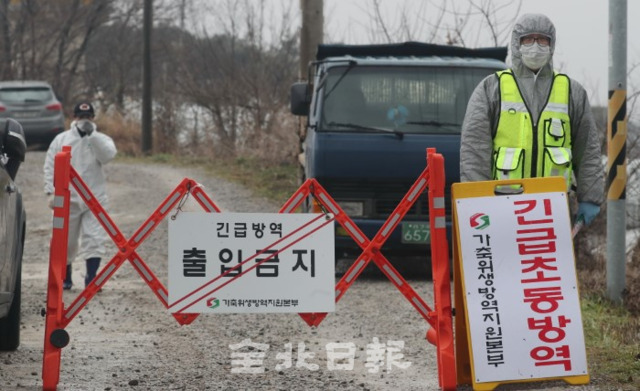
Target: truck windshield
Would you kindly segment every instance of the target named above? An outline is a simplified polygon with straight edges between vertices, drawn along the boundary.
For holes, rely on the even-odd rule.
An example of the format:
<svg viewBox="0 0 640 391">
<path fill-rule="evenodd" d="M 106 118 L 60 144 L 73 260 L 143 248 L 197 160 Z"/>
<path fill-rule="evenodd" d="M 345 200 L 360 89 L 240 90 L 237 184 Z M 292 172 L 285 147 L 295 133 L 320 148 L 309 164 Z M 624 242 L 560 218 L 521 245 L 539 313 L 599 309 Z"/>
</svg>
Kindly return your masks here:
<svg viewBox="0 0 640 391">
<path fill-rule="evenodd" d="M 477 84 L 495 69 L 461 67 L 373 66 L 357 66 L 346 73 L 348 67 L 335 67 L 329 70 L 324 88 L 321 122 L 320 129 L 327 131 L 367 132 L 367 129 L 384 128 L 403 133 L 459 133 L 469 98 Z"/>
</svg>

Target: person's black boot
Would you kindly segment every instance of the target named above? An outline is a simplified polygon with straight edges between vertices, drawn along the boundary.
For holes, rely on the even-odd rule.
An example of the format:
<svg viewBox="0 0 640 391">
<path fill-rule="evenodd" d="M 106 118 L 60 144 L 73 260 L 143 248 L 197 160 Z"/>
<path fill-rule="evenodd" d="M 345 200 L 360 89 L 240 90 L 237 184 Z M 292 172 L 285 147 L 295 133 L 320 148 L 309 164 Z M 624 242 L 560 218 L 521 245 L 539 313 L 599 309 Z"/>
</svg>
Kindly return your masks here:
<svg viewBox="0 0 640 391">
<path fill-rule="evenodd" d="M 86 260 L 86 266 L 87 272 L 85 278 L 85 287 L 87 287 L 96 276 L 98 270 L 100 265 L 101 259 L 96 257 L 94 258 L 90 258 Z"/>
<path fill-rule="evenodd" d="M 72 269 L 71 265 L 67 265 L 66 268 L 66 273 L 65 278 L 63 281 L 63 289 L 66 290 L 70 290 L 72 286 L 72 278 L 71 273 L 72 275 Z"/>
</svg>

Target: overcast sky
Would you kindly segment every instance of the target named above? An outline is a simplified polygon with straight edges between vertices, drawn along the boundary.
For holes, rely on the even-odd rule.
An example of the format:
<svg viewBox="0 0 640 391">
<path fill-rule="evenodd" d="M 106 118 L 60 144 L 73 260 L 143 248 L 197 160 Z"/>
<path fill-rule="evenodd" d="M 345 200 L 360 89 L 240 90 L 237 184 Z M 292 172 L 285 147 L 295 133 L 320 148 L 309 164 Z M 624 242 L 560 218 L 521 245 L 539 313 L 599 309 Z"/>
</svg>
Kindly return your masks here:
<svg viewBox="0 0 640 391">
<path fill-rule="evenodd" d="M 544 13 L 556 24 L 557 42 L 554 58 L 554 66 L 576 80 L 580 81 L 590 94 L 592 104 L 607 105 L 609 50 L 609 0 L 524 0 L 519 15 L 526 13 Z M 365 43 L 372 38 L 372 25 L 371 18 L 367 13 L 371 6 L 371 0 L 325 0 L 325 32 L 329 41 L 349 43 Z M 640 0 L 627 0 L 628 14 L 628 69 L 631 70 L 631 64 L 640 63 L 640 22 Z M 392 21 L 395 13 L 402 7 L 422 14 L 422 21 L 425 14 L 432 15 L 436 11 L 433 7 L 427 12 L 420 0 L 379 0 L 383 6 L 384 17 Z M 632 74 L 628 84 L 628 91 L 640 91 L 640 68 Z M 414 32 L 423 39 L 427 37 L 427 29 L 414 28 Z M 489 46 L 491 42 L 488 37 L 477 44 L 469 43 L 468 46 Z M 513 22 L 507 20 L 508 32 L 512 30 Z M 513 10 L 509 15 L 513 17 Z"/>
</svg>

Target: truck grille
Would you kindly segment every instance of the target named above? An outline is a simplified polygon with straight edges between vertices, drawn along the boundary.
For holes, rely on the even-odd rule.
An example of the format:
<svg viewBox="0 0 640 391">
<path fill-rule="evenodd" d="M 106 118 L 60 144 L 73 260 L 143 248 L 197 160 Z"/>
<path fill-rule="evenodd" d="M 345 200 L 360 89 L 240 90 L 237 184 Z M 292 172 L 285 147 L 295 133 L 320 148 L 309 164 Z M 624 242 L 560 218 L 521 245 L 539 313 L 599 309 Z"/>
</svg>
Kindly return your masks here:
<svg viewBox="0 0 640 391">
<path fill-rule="evenodd" d="M 365 201 L 365 214 L 367 218 L 385 219 L 393 212 L 413 183 L 397 182 L 382 182 L 378 183 L 358 182 L 337 182 L 333 181 L 326 183 L 319 182 L 339 204 L 341 200 L 361 200 Z M 424 220 L 428 218 L 428 199 L 427 194 L 425 191 L 418 199 L 407 213 L 406 218 L 413 220 Z M 446 201 L 445 204 L 446 212 L 449 216 L 451 207 L 450 202 L 449 186 L 446 187 L 445 192 Z"/>
<path fill-rule="evenodd" d="M 375 217 L 383 217 L 385 218 L 390 215 L 397 206 L 401 199 L 401 196 L 396 199 L 392 200 L 382 199 L 374 201 L 375 202 L 374 213 Z M 428 201 L 427 196 L 423 194 L 416 202 L 411 209 L 407 212 L 406 216 L 425 217 L 425 219 L 428 215 Z"/>
</svg>

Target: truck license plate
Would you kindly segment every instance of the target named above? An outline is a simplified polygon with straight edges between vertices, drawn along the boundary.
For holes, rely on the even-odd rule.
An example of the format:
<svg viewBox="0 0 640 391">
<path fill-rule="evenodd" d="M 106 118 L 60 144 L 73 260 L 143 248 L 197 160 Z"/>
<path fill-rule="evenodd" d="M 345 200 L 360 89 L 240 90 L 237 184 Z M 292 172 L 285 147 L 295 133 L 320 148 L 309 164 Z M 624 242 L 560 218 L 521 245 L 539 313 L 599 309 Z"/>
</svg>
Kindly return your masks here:
<svg viewBox="0 0 640 391">
<path fill-rule="evenodd" d="M 430 230 L 429 223 L 409 222 L 402 222 L 402 238 L 401 242 L 409 244 L 428 244 L 430 237 Z"/>
</svg>

